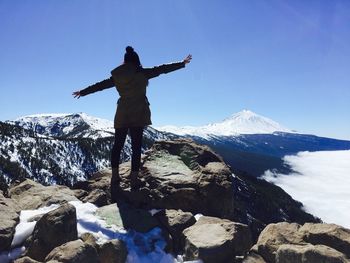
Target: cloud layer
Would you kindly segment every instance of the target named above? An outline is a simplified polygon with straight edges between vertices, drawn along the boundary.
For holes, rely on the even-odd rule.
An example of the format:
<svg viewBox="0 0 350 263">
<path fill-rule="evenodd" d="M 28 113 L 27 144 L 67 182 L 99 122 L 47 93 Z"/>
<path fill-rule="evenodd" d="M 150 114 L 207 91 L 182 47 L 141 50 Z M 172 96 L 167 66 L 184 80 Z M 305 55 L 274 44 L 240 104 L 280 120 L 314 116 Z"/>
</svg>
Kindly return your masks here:
<svg viewBox="0 0 350 263">
<path fill-rule="evenodd" d="M 319 217 L 326 223 L 335 223 L 350 228 L 350 150 L 345 151 L 331 151 L 309 152 L 300 152 L 296 155 L 284 157 L 284 162 L 292 167 L 294 172 L 288 175 L 275 173 L 268 171 L 263 175 L 263 178 L 281 187 L 296 200 L 301 201 L 304 205 L 306 210 L 312 214 Z"/>
</svg>

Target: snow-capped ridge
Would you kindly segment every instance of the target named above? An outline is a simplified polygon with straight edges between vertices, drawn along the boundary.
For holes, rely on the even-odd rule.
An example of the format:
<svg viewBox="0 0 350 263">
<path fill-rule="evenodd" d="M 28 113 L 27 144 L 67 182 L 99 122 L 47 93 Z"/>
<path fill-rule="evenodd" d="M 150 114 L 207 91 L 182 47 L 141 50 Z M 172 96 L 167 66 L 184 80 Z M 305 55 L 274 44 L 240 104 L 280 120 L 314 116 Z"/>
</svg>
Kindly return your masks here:
<svg viewBox="0 0 350 263">
<path fill-rule="evenodd" d="M 84 113 L 47 113 L 43 114 L 37 114 L 25 116 L 18 118 L 14 121 L 8 121 L 8 123 L 15 124 L 27 129 L 33 130 L 36 134 L 40 134 L 50 136 L 56 136 L 60 137 L 64 136 L 75 137 L 85 137 L 100 138 L 113 136 L 114 132 L 113 122 L 108 120 L 103 119 L 90 116 Z"/>
<path fill-rule="evenodd" d="M 242 134 L 270 134 L 276 132 L 284 132 L 293 133 L 294 131 L 284 127 L 278 123 L 266 117 L 257 114 L 249 110 L 243 110 L 243 111 L 233 114 L 230 117 L 226 118 L 221 122 L 208 124 L 208 125 L 196 127 L 192 126 L 177 127 L 170 125 L 161 127 L 157 127 L 158 130 L 172 133 L 180 135 L 184 135 L 197 136 L 207 138 L 214 136 L 234 136 Z"/>
</svg>

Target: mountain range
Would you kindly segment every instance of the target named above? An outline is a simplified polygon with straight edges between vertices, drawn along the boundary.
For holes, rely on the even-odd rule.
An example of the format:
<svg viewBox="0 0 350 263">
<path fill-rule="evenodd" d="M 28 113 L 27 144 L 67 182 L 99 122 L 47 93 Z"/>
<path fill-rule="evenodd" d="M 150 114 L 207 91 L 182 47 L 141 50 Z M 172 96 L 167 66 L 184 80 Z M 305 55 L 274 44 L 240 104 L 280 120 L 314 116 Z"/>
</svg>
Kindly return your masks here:
<svg viewBox="0 0 350 263">
<path fill-rule="evenodd" d="M 303 134 L 287 128 L 272 120 L 248 110 L 244 110 L 232 115 L 221 122 L 206 125 L 198 127 L 189 126 L 183 127 L 169 126 L 157 127 L 158 130 L 185 137 L 190 138 L 199 143 L 208 145 L 222 156 L 227 163 L 235 170 L 244 171 L 256 177 L 261 176 L 265 171 L 270 170 L 286 173 L 290 172 L 290 168 L 283 162 L 283 157 L 287 155 L 293 155 L 301 151 L 321 151 L 344 150 L 350 149 L 350 141 L 320 137 L 315 135 Z"/>
<path fill-rule="evenodd" d="M 39 114 L 22 117 L 12 121 L 0 122 L 0 184 L 4 190 L 11 182 L 25 178 L 30 178 L 47 185 L 56 184 L 73 185 L 75 182 L 88 179 L 91 174 L 99 170 L 110 166 L 110 153 L 114 138 L 113 122 L 89 116 L 83 113 L 76 114 Z M 276 122 L 247 110 L 243 110 L 218 123 L 209 124 L 201 127 L 181 127 L 169 126 L 156 128 L 148 127 L 144 133 L 143 152 L 151 147 L 155 140 L 183 137 L 189 138 L 201 144 L 208 145 L 223 157 L 233 170 L 246 173 L 258 177 L 268 170 L 289 171 L 282 159 L 286 155 L 295 154 L 300 151 L 341 150 L 350 149 L 350 141 L 339 140 L 309 135 L 301 134 L 284 127 Z M 130 140 L 128 137 L 122 155 L 122 161 L 129 160 L 131 151 Z"/>
</svg>

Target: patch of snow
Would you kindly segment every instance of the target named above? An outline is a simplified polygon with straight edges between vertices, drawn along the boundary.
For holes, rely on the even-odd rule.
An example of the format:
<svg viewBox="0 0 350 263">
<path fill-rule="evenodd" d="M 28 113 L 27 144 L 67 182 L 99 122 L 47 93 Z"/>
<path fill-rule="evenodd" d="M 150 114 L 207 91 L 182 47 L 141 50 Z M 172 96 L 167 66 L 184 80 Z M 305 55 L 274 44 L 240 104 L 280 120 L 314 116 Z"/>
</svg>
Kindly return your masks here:
<svg viewBox="0 0 350 263">
<path fill-rule="evenodd" d="M 71 201 L 70 203 L 76 208 L 77 220 L 78 236 L 80 236 L 84 233 L 88 232 L 92 234 L 97 238 L 97 242 L 100 244 L 112 239 L 118 239 L 124 241 L 128 249 L 127 263 L 152 263 L 156 262 L 165 263 L 204 263 L 200 260 L 188 261 L 184 261 L 182 256 L 180 255 L 175 258 L 172 255 L 165 252 L 166 242 L 162 236 L 162 232 L 160 228 L 155 228 L 146 233 L 139 233 L 135 231 L 127 231 L 124 229 L 114 225 L 110 226 L 103 220 L 95 215 L 97 208 L 94 204 L 88 203 L 84 203 L 80 201 Z M 36 221 L 30 222 L 33 217 L 51 211 L 60 205 L 54 204 L 53 205 L 35 210 L 21 210 L 20 221 L 16 228 L 16 231 L 12 247 L 20 245 L 30 236 L 34 229 Z M 7 263 L 19 257 L 24 250 L 24 247 L 20 247 L 4 252 L 0 254 L 0 262 Z M 194 216 L 198 219 L 201 215 Z"/>
</svg>

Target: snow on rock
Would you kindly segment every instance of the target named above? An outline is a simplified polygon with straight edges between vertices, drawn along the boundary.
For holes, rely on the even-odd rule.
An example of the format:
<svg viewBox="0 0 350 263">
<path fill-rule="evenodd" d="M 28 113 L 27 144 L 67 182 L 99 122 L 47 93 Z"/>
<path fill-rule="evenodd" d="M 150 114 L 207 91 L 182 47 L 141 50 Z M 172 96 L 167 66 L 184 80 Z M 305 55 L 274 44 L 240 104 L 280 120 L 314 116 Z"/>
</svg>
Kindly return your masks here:
<svg viewBox="0 0 350 263">
<path fill-rule="evenodd" d="M 76 208 L 77 220 L 78 236 L 88 233 L 92 234 L 97 238 L 97 242 L 101 244 L 113 239 L 118 239 L 124 241 L 128 249 L 127 263 L 152 263 L 156 262 L 167 263 L 180 263 L 184 262 L 191 263 L 202 263 L 202 260 L 188 261 L 184 261 L 181 256 L 174 257 L 164 251 L 166 243 L 161 233 L 161 228 L 155 228 L 146 233 L 141 233 L 134 231 L 128 231 L 114 225 L 109 225 L 95 214 L 97 207 L 90 203 L 84 203 L 80 201 L 71 201 L 70 203 Z M 57 203 L 48 207 L 45 207 L 34 210 L 22 210 L 19 223 L 16 228 L 16 232 L 12 244 L 12 250 L 0 253 L 0 262 L 7 263 L 19 257 L 21 253 L 25 250 L 25 247 L 17 247 L 32 234 L 36 223 L 39 218 L 38 216 L 48 212 L 58 207 Z"/>
<path fill-rule="evenodd" d="M 174 126 L 169 126 L 157 127 L 158 130 L 173 133 L 179 135 L 186 135 L 197 136 L 205 138 L 209 138 L 213 136 L 233 136 L 243 134 L 270 134 L 278 131 L 292 133 L 293 131 L 268 118 L 259 115 L 251 111 L 247 110 L 243 110 L 243 111 L 236 113 L 220 122 L 197 127 L 191 126 L 178 127 Z"/>
</svg>

